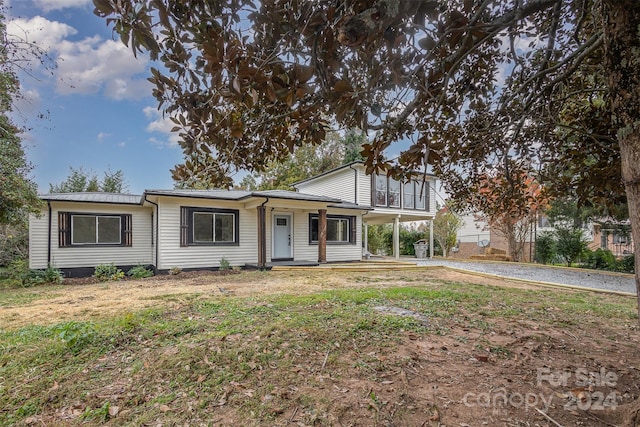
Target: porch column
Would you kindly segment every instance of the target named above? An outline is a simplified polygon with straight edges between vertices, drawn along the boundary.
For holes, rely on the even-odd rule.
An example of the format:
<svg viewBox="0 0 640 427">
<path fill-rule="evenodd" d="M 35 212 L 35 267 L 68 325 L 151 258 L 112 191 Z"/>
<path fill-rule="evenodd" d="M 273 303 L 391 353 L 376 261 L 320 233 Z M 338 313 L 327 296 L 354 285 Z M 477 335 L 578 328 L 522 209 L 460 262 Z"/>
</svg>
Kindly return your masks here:
<svg viewBox="0 0 640 427">
<path fill-rule="evenodd" d="M 317 212 L 319 213 L 318 220 L 318 262 L 323 263 L 327 263 L 326 252 L 327 223 L 326 209 L 321 209 Z"/>
<path fill-rule="evenodd" d="M 400 252 L 399 229 L 399 221 L 400 217 L 399 215 L 394 218 L 393 231 L 393 248 L 394 256 L 396 260 L 399 260 L 400 256 Z"/>
<path fill-rule="evenodd" d="M 434 253 L 434 221 L 432 218 L 429 222 L 429 257 L 433 259 Z"/>
<path fill-rule="evenodd" d="M 257 206 L 258 216 L 258 268 L 262 269 L 266 268 L 266 206 Z"/>
<path fill-rule="evenodd" d="M 363 223 L 364 227 L 363 244 L 364 242 L 364 255 L 368 254 L 369 253 L 368 248 L 368 225 L 367 223 Z"/>
</svg>

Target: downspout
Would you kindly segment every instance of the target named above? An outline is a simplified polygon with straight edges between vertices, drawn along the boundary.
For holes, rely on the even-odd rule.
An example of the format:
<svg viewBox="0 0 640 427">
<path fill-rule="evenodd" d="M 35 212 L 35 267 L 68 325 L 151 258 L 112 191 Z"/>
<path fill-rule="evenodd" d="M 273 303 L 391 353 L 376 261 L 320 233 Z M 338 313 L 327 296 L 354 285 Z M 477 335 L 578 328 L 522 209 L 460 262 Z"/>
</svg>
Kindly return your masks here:
<svg viewBox="0 0 640 427">
<path fill-rule="evenodd" d="M 147 199 L 147 195 L 145 193 L 144 201 L 156 206 L 155 225 L 155 233 L 156 237 L 155 242 L 155 261 L 154 266 L 157 274 L 158 269 L 159 253 L 159 206 L 158 204 Z M 153 232 L 151 237 L 152 241 L 152 245 L 154 243 L 153 238 Z"/>
<path fill-rule="evenodd" d="M 51 201 L 49 200 L 47 201 L 48 209 L 48 236 L 47 257 L 47 266 L 48 268 L 51 263 L 51 253 L 52 247 L 51 243 L 52 233 L 52 210 Z"/>
<path fill-rule="evenodd" d="M 352 163 L 349 167 L 350 169 L 354 170 L 355 174 L 354 185 L 354 202 L 357 206 L 358 202 L 358 170 L 354 168 Z"/>
</svg>

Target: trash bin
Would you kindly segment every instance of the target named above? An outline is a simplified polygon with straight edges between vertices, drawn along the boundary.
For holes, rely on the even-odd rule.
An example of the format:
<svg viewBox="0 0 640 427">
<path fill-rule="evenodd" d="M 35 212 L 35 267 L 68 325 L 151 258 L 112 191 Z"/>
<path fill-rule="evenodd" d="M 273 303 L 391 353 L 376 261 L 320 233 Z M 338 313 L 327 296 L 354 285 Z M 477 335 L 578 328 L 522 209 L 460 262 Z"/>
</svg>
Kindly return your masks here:
<svg viewBox="0 0 640 427">
<path fill-rule="evenodd" d="M 427 256 L 427 251 L 429 247 L 428 243 L 424 240 L 420 240 L 414 243 L 414 247 L 416 258 L 426 258 Z"/>
</svg>

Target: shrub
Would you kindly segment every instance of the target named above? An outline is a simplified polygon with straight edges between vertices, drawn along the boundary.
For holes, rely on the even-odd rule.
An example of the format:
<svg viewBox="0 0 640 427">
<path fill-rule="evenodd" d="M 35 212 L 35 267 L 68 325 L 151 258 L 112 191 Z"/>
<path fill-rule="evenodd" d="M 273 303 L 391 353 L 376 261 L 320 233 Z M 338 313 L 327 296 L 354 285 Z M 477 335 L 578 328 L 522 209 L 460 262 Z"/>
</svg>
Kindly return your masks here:
<svg viewBox="0 0 640 427">
<path fill-rule="evenodd" d="M 11 285 L 15 285 L 27 287 L 45 283 L 61 283 L 63 280 L 63 276 L 60 270 L 50 265 L 45 270 L 31 269 L 29 268 L 27 260 L 22 259 L 16 260 L 11 263 L 4 274 L 9 281 Z"/>
<path fill-rule="evenodd" d="M 556 255 L 556 242 L 553 235 L 550 233 L 545 232 L 536 238 L 535 247 L 535 258 L 537 262 L 544 264 L 550 263 Z"/>
<path fill-rule="evenodd" d="M 169 270 L 169 274 L 172 275 L 177 275 L 181 273 L 182 272 L 181 268 L 177 267 L 171 267 Z"/>
<path fill-rule="evenodd" d="M 635 273 L 635 258 L 634 254 L 630 254 L 618 261 L 617 266 L 618 271 L 624 272 L 627 273 Z"/>
<path fill-rule="evenodd" d="M 122 280 L 125 276 L 124 272 L 115 266 L 113 262 L 109 264 L 103 264 L 96 266 L 93 276 L 99 279 L 99 280 L 114 281 Z"/>
<path fill-rule="evenodd" d="M 230 264 L 229 262 L 225 257 L 221 258 L 219 265 L 219 270 L 223 270 L 222 271 L 231 269 L 230 268 Z"/>
<path fill-rule="evenodd" d="M 572 263 L 580 259 L 586 252 L 587 248 L 587 244 L 583 235 L 582 230 L 578 229 L 562 228 L 558 228 L 555 232 L 557 239 L 557 254 L 562 257 L 568 266 L 572 266 Z"/>
<path fill-rule="evenodd" d="M 585 263 L 585 267 L 593 269 L 602 270 L 608 270 L 615 271 L 617 268 L 617 261 L 611 250 L 599 248 L 589 254 Z"/>
<path fill-rule="evenodd" d="M 399 232 L 400 250 L 400 255 L 415 255 L 415 251 L 414 244 L 419 240 L 425 239 L 425 233 L 421 231 L 405 229 L 406 228 L 401 227 Z"/>
<path fill-rule="evenodd" d="M 135 279 L 139 279 L 153 276 L 154 274 L 152 270 L 148 269 L 143 265 L 142 264 L 138 264 L 138 265 L 130 269 L 127 273 L 127 275 Z"/>
</svg>

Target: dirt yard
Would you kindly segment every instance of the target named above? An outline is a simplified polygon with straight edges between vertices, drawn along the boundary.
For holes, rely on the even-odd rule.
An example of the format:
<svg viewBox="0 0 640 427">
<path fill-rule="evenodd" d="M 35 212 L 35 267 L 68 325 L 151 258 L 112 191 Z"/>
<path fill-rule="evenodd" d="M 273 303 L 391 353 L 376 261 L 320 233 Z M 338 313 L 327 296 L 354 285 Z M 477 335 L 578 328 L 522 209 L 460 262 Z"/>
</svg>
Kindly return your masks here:
<svg viewBox="0 0 640 427">
<path fill-rule="evenodd" d="M 523 312 L 507 320 L 492 316 L 490 328 L 484 328 L 475 313 L 458 315 L 455 321 L 437 325 L 447 333 L 416 334 L 407 332 L 398 345 L 389 349 L 359 348 L 357 355 L 342 351 L 344 360 L 332 362 L 336 370 L 324 369 L 328 357 L 318 354 L 313 368 L 301 368 L 299 384 L 272 384 L 271 392 L 262 398 L 265 405 L 274 405 L 302 392 L 316 400 L 315 410 L 330 415 L 312 422 L 305 418 L 303 403 L 283 405 L 272 425 L 403 426 L 475 427 L 480 426 L 635 426 L 640 392 L 640 336 L 636 319 L 610 319 L 607 324 L 599 324 L 586 317 L 569 324 L 550 307 L 547 321 L 543 324 L 528 320 L 526 300 L 519 309 Z M 343 272 L 337 271 L 246 273 L 237 274 L 189 273 L 124 282 L 90 283 L 86 280 L 69 280 L 65 285 L 20 290 L 34 298 L 30 303 L 0 306 L 0 325 L 7 331 L 31 324 L 48 325 L 70 320 L 96 319 L 146 308 L 176 304 L 184 295 L 251 296 L 268 294 L 307 293 L 336 289 L 407 286 L 425 283 L 464 283 L 528 289 L 541 289 L 521 282 L 482 277 L 441 269 L 416 269 L 403 271 Z M 221 403 L 217 425 L 242 425 Z M 369 361 L 365 374 L 351 366 L 349 358 L 364 357 Z M 255 393 L 242 384 L 230 384 L 230 394 Z M 601 295 L 602 303 L 628 297 Z M 295 383 L 288 373 L 281 380 Z M 376 364 L 387 367 L 383 371 L 376 368 Z"/>
</svg>

